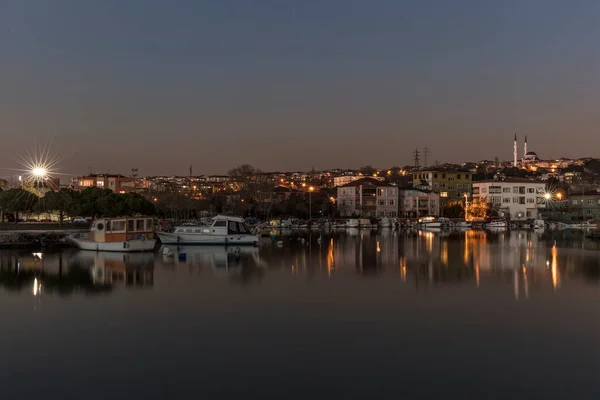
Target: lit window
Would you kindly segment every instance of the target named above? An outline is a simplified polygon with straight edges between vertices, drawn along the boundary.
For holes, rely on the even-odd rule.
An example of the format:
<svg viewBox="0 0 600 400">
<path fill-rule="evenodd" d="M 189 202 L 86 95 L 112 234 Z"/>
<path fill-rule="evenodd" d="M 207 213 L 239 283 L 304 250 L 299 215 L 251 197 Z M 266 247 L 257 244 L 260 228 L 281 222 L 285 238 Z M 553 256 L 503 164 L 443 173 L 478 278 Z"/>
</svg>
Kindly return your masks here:
<svg viewBox="0 0 600 400">
<path fill-rule="evenodd" d="M 444 197 L 444 198 L 448 197 L 448 192 L 441 192 L 440 195 L 440 197 Z"/>
</svg>

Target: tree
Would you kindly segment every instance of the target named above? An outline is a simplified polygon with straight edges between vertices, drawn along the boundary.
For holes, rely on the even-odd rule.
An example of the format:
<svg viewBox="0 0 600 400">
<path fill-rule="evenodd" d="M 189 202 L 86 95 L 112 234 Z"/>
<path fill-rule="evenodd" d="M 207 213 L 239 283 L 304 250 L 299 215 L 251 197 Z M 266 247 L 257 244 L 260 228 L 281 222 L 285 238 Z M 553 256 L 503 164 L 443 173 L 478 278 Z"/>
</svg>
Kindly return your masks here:
<svg viewBox="0 0 600 400">
<path fill-rule="evenodd" d="M 442 208 L 442 216 L 449 218 L 464 218 L 465 215 L 464 210 L 464 206 L 461 200 L 452 200 L 445 204 Z"/>
<path fill-rule="evenodd" d="M 157 212 L 155 206 L 141 195 L 134 193 L 122 194 L 118 194 L 108 189 L 102 189 L 95 187 L 89 187 L 78 193 L 74 191 L 73 207 L 71 213 L 85 217 L 111 217 L 140 215 L 153 215 Z"/>
<path fill-rule="evenodd" d="M 11 189 L 0 193 L 0 207 L 3 211 L 3 213 L 12 213 L 14 216 L 14 221 L 18 222 L 20 213 L 31 212 L 38 202 L 38 197 L 32 193 L 23 189 L 17 188 L 19 189 Z"/>
<path fill-rule="evenodd" d="M 55 192 L 53 191 L 48 192 L 39 202 L 41 211 L 50 212 L 58 212 L 59 216 L 59 222 L 62 224 L 65 215 L 71 215 L 74 208 L 74 204 L 76 196 L 74 191 L 70 189 L 61 189 Z"/>
<path fill-rule="evenodd" d="M 377 170 L 373 167 L 370 165 L 366 165 L 360 168 L 360 172 L 364 175 L 368 176 L 372 176 L 373 174 L 377 172 Z"/>
</svg>

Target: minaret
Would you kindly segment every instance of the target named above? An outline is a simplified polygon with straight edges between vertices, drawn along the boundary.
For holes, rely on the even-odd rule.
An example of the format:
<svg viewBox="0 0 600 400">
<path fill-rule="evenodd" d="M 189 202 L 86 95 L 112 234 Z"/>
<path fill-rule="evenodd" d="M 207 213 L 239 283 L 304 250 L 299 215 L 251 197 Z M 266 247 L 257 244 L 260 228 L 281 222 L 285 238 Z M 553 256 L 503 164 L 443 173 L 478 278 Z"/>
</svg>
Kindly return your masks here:
<svg viewBox="0 0 600 400">
<path fill-rule="evenodd" d="M 517 167 L 517 151 L 518 153 L 517 144 L 517 139 L 516 132 L 514 138 L 513 156 L 513 166 L 516 167 Z"/>
<path fill-rule="evenodd" d="M 527 136 L 525 136 L 524 147 L 524 158 L 527 154 Z"/>
</svg>

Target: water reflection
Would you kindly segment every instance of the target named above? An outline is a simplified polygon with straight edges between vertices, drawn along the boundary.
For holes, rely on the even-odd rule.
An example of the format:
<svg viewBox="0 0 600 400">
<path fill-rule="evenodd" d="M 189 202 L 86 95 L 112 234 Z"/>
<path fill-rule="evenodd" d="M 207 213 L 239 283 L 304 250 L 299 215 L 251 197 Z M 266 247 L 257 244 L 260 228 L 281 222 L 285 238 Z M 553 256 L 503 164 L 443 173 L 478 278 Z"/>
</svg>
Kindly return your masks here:
<svg viewBox="0 0 600 400">
<path fill-rule="evenodd" d="M 393 230 L 373 231 L 358 231 L 349 233 L 284 235 L 263 241 L 261 247 L 185 246 L 163 246 L 158 253 L 103 253 L 80 251 L 48 252 L 0 251 L 0 283 L 8 290 L 19 292 L 26 289 L 36 296 L 48 293 L 70 294 L 79 291 L 86 293 L 110 292 L 118 287 L 133 288 L 153 288 L 155 280 L 155 269 L 160 269 L 164 274 L 185 271 L 195 279 L 225 279 L 234 284 L 249 285 L 258 283 L 269 273 L 309 278 L 324 276 L 330 279 L 345 275 L 386 279 L 396 277 L 400 282 L 421 290 L 427 286 L 458 283 L 466 283 L 482 289 L 489 282 L 510 282 L 515 299 L 527 299 L 532 293 L 545 287 L 558 291 L 565 280 L 579 277 L 595 281 L 600 279 L 596 243 L 574 233 L 482 231 L 474 230 L 456 231 L 398 232 Z"/>
</svg>

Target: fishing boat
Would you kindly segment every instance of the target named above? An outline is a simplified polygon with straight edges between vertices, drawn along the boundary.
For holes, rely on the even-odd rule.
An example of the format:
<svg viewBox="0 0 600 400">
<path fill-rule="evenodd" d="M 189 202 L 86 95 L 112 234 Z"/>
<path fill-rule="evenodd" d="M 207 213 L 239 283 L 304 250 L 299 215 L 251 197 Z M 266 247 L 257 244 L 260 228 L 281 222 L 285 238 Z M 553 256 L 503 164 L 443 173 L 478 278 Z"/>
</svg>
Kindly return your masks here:
<svg viewBox="0 0 600 400">
<path fill-rule="evenodd" d="M 66 238 L 78 247 L 83 250 L 122 252 L 130 252 L 153 251 L 156 241 L 154 234 L 154 222 L 152 217 L 120 217 L 118 218 L 106 218 L 94 220 L 88 233 L 75 233 Z"/>
<path fill-rule="evenodd" d="M 251 232 L 247 227 L 243 218 L 219 215 L 213 218 L 212 225 L 184 226 L 179 226 L 175 228 L 174 232 L 162 232 L 156 233 L 163 244 L 196 245 L 229 245 L 233 246 L 244 245 L 259 245 L 259 237 Z"/>
<path fill-rule="evenodd" d="M 445 228 L 450 226 L 451 222 L 448 218 L 441 217 L 427 216 L 428 217 L 419 218 L 417 222 L 417 227 L 421 229 L 436 228 Z"/>
</svg>

